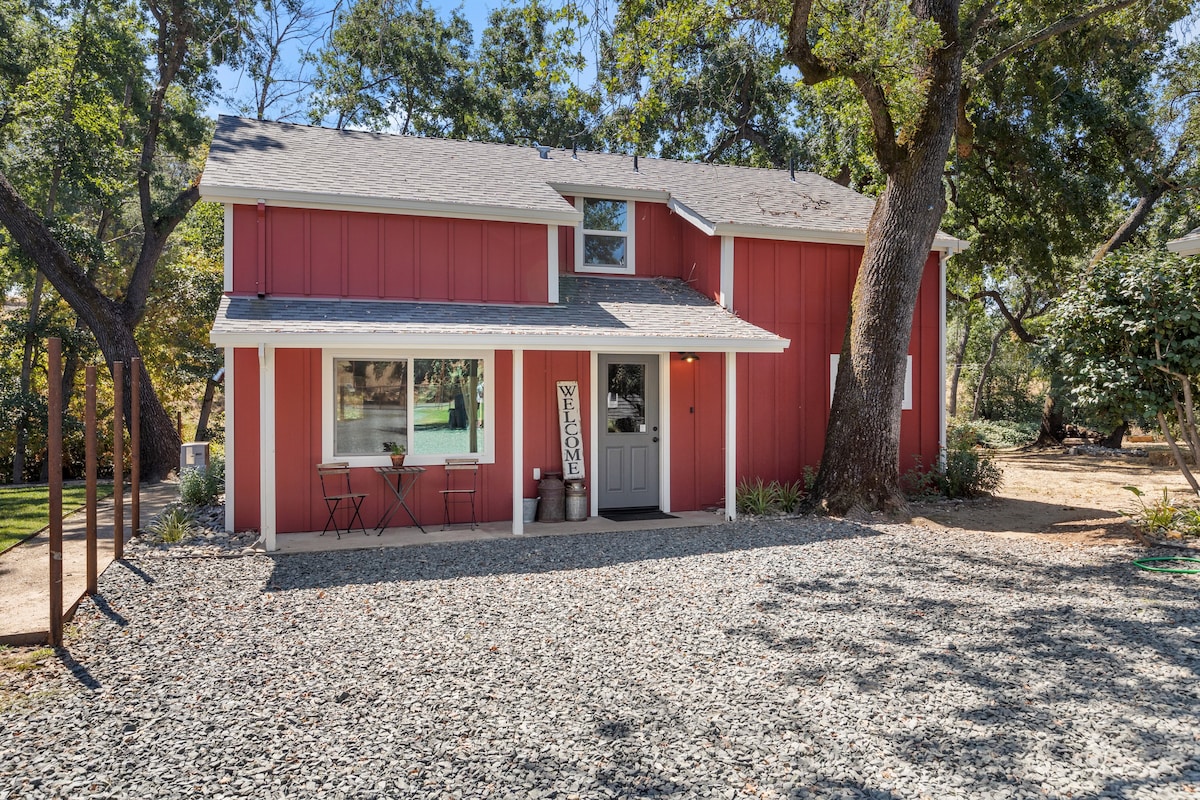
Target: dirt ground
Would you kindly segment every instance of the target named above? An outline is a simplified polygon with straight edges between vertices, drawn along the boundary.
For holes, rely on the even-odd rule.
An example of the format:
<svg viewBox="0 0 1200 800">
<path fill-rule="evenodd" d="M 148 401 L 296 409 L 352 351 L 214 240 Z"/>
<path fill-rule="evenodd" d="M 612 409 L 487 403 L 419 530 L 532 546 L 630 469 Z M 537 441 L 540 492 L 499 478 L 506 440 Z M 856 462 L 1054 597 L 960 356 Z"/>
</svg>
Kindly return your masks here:
<svg viewBox="0 0 1200 800">
<path fill-rule="evenodd" d="M 993 498 L 963 502 L 947 501 L 912 504 L 913 520 L 930 527 L 975 530 L 997 536 L 1089 545 L 1136 544 L 1139 540 L 1135 530 L 1119 511 L 1137 507 L 1136 497 L 1121 487 L 1132 485 L 1158 498 L 1165 486 L 1178 501 L 1194 496 L 1176 467 L 1149 466 L 1146 459 L 1068 455 L 1059 449 L 1038 451 L 997 453 L 994 457 L 1004 470 L 1004 481 Z"/>
</svg>

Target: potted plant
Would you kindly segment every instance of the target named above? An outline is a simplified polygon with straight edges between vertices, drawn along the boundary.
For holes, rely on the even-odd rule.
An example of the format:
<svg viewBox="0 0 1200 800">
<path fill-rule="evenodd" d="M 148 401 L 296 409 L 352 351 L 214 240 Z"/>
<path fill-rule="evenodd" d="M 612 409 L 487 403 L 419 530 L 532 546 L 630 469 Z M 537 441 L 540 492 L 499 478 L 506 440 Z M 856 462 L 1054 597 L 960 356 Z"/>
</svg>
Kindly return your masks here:
<svg viewBox="0 0 1200 800">
<path fill-rule="evenodd" d="M 383 444 L 384 451 L 390 454 L 392 466 L 397 468 L 403 467 L 406 454 L 406 449 L 404 445 L 391 441 L 385 441 Z"/>
</svg>

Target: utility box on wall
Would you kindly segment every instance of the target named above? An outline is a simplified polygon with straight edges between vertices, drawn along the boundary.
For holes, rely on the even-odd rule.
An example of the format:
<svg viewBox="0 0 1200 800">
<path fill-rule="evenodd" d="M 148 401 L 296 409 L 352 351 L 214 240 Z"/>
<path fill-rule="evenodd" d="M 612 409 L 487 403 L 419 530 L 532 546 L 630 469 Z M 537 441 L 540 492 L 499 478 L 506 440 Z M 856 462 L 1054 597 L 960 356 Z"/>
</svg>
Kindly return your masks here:
<svg viewBox="0 0 1200 800">
<path fill-rule="evenodd" d="M 210 442 L 188 442 L 181 445 L 179 470 L 181 474 L 186 468 L 204 468 L 208 466 L 210 459 Z"/>
</svg>

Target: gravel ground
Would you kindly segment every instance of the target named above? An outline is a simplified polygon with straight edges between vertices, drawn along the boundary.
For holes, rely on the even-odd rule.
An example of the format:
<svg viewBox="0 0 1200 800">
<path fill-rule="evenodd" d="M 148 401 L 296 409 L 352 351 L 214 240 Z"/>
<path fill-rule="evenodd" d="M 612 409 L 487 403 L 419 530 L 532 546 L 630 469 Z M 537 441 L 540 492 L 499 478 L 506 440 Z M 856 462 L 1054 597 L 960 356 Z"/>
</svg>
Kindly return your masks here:
<svg viewBox="0 0 1200 800">
<path fill-rule="evenodd" d="M 1132 548 L 1066 548 L 969 534 L 823 520 L 789 520 L 692 530 L 476 542 L 390 550 L 231 559 L 143 558 L 112 566 L 102 580 L 103 603 L 83 606 L 69 650 L 34 675 L 32 695 L 0 714 L 0 798 L 87 797 L 445 797 L 986 798 L 1049 797 L 1192 798 L 1200 789 L 1200 616 L 1197 577 L 1148 574 L 1131 568 Z"/>
</svg>

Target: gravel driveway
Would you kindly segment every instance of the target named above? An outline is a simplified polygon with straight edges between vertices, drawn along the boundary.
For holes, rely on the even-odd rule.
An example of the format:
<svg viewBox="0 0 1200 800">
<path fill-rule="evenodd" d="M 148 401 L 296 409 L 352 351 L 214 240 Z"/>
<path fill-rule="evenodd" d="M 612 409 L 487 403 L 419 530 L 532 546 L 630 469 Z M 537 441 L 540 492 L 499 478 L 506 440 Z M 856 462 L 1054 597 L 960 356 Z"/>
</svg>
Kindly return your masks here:
<svg viewBox="0 0 1200 800">
<path fill-rule="evenodd" d="M 103 608 L 87 604 L 63 665 L 35 672 L 38 694 L 0 714 L 0 797 L 456 797 L 979 798 L 1050 797 L 1195 798 L 1200 790 L 1200 583 L 1192 576 L 1153 575 L 1132 569 L 1129 548 L 1072 548 L 907 527 L 799 520 L 688 530 L 491 541 L 387 550 L 237 559 L 144 558 L 110 568 L 102 580 Z"/>
</svg>

